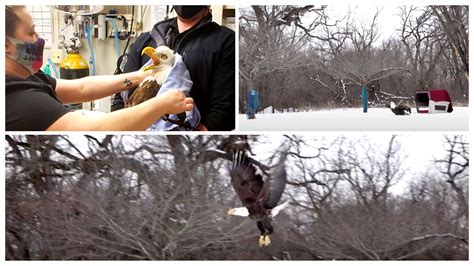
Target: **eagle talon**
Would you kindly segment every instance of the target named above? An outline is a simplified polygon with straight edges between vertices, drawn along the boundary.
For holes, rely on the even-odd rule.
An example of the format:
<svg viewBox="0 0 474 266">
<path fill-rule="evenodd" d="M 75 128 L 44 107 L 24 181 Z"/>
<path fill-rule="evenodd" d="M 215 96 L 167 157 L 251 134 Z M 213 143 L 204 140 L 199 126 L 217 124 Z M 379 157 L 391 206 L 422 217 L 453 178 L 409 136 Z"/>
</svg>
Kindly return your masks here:
<svg viewBox="0 0 474 266">
<path fill-rule="evenodd" d="M 260 247 L 265 246 L 271 245 L 270 244 L 271 242 L 269 236 L 267 235 L 261 235 L 259 239 L 259 245 Z"/>
<path fill-rule="evenodd" d="M 270 245 L 271 242 L 269 237 L 267 234 L 264 238 L 264 245 L 266 246 Z"/>
</svg>

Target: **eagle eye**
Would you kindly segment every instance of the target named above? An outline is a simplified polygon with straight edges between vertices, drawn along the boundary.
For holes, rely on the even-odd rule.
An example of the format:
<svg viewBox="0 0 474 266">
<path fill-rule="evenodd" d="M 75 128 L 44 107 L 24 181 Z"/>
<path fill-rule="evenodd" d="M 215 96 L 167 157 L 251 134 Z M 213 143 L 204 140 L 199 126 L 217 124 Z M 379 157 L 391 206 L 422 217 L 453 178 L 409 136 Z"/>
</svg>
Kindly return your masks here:
<svg viewBox="0 0 474 266">
<path fill-rule="evenodd" d="M 162 56 L 161 54 L 161 59 L 166 60 L 168 57 L 167 56 L 163 54 Z"/>
</svg>

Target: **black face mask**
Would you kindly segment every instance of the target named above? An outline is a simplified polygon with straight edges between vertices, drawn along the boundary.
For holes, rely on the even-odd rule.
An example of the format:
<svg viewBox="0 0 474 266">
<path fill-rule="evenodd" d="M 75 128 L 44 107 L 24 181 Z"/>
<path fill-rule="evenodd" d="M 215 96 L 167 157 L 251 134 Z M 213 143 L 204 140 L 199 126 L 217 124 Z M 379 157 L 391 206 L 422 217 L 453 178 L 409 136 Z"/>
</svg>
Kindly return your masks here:
<svg viewBox="0 0 474 266">
<path fill-rule="evenodd" d="M 200 6 L 190 6 L 192 5 L 186 6 L 182 6 L 176 5 L 172 7 L 176 12 L 179 17 L 184 19 L 188 19 L 193 17 L 194 16 L 204 8 L 207 7 L 202 5 Z"/>
</svg>

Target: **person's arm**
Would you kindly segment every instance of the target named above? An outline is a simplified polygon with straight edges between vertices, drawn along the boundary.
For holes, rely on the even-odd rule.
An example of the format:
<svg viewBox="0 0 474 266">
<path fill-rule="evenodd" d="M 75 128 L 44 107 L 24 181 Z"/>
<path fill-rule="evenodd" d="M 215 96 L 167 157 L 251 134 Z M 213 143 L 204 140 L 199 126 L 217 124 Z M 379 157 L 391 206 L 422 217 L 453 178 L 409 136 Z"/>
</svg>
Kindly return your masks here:
<svg viewBox="0 0 474 266">
<path fill-rule="evenodd" d="M 100 117 L 91 117 L 85 116 L 77 112 L 69 112 L 58 119 L 46 130 L 51 131 L 133 131 L 144 130 L 160 118 L 163 114 L 174 114 L 192 110 L 193 106 L 193 102 L 192 98 L 186 98 L 183 92 L 178 90 L 171 90 L 133 107 L 128 108 L 105 114 Z"/>
<path fill-rule="evenodd" d="M 144 72 L 139 70 L 139 71 L 132 72 L 118 75 L 90 76 L 78 79 L 72 80 L 57 79 L 57 82 L 55 90 L 58 98 L 62 103 L 76 103 L 87 102 L 106 97 L 138 85 L 146 76 L 152 75 L 152 71 L 148 71 Z"/>
<path fill-rule="evenodd" d="M 126 60 L 124 68 L 122 73 L 127 73 L 135 71 L 140 69 L 142 65 L 141 58 L 141 50 L 146 46 L 146 42 L 149 36 L 149 33 L 142 33 L 131 47 L 128 54 L 123 60 Z M 115 94 L 112 100 L 111 111 L 116 111 L 124 108 L 125 104 L 124 99 L 121 92 Z M 130 95 L 133 88 L 128 90 L 125 94 Z"/>
</svg>

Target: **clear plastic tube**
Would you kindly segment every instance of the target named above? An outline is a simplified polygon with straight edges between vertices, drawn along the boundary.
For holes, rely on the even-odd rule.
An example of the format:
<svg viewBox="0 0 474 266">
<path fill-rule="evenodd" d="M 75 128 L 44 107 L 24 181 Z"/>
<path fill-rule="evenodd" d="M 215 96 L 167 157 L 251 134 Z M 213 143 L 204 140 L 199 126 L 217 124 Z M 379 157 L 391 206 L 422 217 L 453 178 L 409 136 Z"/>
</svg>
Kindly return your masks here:
<svg viewBox="0 0 474 266">
<path fill-rule="evenodd" d="M 59 78 L 59 74 L 57 70 L 55 65 L 50 58 L 48 58 L 48 62 L 50 66 L 50 68 L 52 68 L 56 78 Z"/>
<path fill-rule="evenodd" d="M 113 29 L 114 31 L 115 47 L 117 55 L 118 58 L 120 56 L 119 41 L 119 32 L 118 27 L 115 21 L 115 19 L 106 17 L 105 19 L 106 21 L 110 21 L 112 24 Z"/>
<path fill-rule="evenodd" d="M 91 38 L 91 30 L 93 27 L 92 25 L 88 25 L 86 31 L 86 35 L 89 48 L 90 52 L 89 64 L 90 64 L 92 71 L 92 76 L 95 76 L 96 74 L 95 58 L 94 51 L 92 44 Z"/>
</svg>

